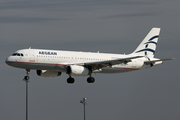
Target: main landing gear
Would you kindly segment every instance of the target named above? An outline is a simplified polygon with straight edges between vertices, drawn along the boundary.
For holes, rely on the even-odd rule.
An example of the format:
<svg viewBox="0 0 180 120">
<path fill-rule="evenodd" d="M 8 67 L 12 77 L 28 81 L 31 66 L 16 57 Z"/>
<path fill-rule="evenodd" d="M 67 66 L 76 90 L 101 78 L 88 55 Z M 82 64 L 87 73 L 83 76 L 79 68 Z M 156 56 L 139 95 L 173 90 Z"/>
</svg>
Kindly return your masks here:
<svg viewBox="0 0 180 120">
<path fill-rule="evenodd" d="M 73 84 L 75 80 L 74 81 L 74 77 L 73 79 L 70 75 L 68 79 L 67 78 L 67 83 L 72 84 Z"/>
<path fill-rule="evenodd" d="M 95 82 L 95 78 L 90 76 L 87 78 L 87 82 L 90 83 L 94 83 Z"/>
<path fill-rule="evenodd" d="M 87 79 L 87 82 L 90 83 L 94 83 L 95 82 L 95 78 L 91 76 L 90 75 Z M 67 83 L 72 84 L 75 82 L 75 79 L 70 76 L 69 77 L 67 80 Z"/>
</svg>

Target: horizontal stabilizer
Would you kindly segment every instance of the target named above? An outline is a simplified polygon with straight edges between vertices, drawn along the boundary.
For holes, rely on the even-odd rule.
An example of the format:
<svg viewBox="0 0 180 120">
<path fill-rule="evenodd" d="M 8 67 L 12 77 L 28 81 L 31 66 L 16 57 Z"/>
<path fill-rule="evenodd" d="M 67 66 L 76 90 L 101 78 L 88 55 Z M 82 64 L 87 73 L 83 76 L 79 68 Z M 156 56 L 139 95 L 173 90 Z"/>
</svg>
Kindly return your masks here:
<svg viewBox="0 0 180 120">
<path fill-rule="evenodd" d="M 143 62 L 148 64 L 149 62 L 149 64 L 152 63 L 158 62 L 161 61 L 161 62 L 169 60 L 174 60 L 176 58 L 171 58 L 167 59 L 162 59 L 149 61 L 147 61 Z"/>
<path fill-rule="evenodd" d="M 163 61 L 172 60 L 176 59 L 175 58 L 172 58 L 168 59 L 160 59 L 148 61 L 143 62 L 147 65 L 150 65 L 151 67 L 155 65 L 158 65 L 163 63 Z"/>
</svg>

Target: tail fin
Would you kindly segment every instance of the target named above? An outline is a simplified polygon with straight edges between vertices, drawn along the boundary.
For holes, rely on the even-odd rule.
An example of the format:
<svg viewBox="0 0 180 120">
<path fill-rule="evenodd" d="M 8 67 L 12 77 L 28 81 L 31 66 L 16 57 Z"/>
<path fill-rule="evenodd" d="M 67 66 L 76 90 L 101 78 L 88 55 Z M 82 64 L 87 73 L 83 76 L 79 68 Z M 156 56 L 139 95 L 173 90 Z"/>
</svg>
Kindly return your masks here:
<svg viewBox="0 0 180 120">
<path fill-rule="evenodd" d="M 159 36 L 160 30 L 160 28 L 152 28 L 151 30 L 143 40 L 133 53 L 138 53 L 140 55 L 146 56 L 150 58 L 153 58 L 155 53 L 156 48 Z"/>
</svg>

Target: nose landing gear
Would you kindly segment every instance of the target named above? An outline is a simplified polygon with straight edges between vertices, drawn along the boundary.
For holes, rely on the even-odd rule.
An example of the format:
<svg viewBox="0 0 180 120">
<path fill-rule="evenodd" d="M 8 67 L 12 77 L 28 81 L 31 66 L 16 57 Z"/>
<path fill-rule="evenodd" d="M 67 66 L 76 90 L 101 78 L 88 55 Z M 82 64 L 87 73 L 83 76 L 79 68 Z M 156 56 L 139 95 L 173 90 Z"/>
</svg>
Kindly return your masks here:
<svg viewBox="0 0 180 120">
<path fill-rule="evenodd" d="M 29 76 L 30 70 L 26 70 L 26 74 L 28 75 L 24 76 L 24 79 L 22 80 L 28 81 L 30 77 Z"/>
</svg>

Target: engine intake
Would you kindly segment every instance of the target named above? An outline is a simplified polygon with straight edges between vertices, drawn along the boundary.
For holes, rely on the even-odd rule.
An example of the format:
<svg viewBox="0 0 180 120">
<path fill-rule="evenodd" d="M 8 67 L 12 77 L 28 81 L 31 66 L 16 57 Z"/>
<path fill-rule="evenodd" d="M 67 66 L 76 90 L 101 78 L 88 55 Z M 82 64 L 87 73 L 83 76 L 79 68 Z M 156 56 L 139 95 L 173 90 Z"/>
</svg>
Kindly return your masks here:
<svg viewBox="0 0 180 120">
<path fill-rule="evenodd" d="M 75 76 L 85 76 L 90 74 L 90 70 L 88 68 L 81 66 L 73 65 L 69 65 L 71 66 L 67 66 L 67 74 Z"/>
<path fill-rule="evenodd" d="M 38 70 L 36 71 L 38 76 L 47 77 L 54 77 L 62 75 L 61 74 L 61 72 L 48 70 Z"/>
</svg>

